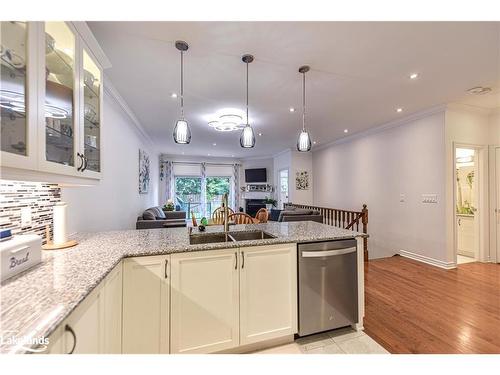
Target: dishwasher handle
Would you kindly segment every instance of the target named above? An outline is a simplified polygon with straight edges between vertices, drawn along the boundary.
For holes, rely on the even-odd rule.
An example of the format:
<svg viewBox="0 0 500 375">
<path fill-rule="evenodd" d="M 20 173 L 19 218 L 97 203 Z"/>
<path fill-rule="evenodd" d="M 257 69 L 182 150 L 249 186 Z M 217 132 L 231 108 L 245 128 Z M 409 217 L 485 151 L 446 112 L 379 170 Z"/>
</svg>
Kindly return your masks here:
<svg viewBox="0 0 500 375">
<path fill-rule="evenodd" d="M 334 250 L 322 251 L 303 251 L 302 253 L 302 257 L 305 258 L 309 258 L 324 257 L 342 255 L 353 253 L 357 251 L 357 247 L 349 247 L 351 248 L 338 249 Z"/>
</svg>

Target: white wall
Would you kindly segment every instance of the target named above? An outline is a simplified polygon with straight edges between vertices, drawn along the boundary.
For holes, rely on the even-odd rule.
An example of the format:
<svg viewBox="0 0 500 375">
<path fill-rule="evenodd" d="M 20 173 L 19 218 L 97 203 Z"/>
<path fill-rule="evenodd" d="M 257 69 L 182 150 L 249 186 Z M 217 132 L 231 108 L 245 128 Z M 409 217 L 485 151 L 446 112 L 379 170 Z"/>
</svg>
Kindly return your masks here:
<svg viewBox="0 0 500 375">
<path fill-rule="evenodd" d="M 68 226 L 69 233 L 130 229 L 135 228 L 136 217 L 146 208 L 157 205 L 158 199 L 158 154 L 154 152 L 150 143 L 142 136 L 128 116 L 109 93 L 105 91 L 104 100 L 102 134 L 103 139 L 102 160 L 103 176 L 98 186 L 84 187 L 62 187 L 62 200 L 69 204 Z M 151 175 L 150 190 L 148 194 L 138 194 L 139 147 L 148 152 L 151 161 L 150 170 Z"/>
<path fill-rule="evenodd" d="M 315 205 L 356 210 L 361 210 L 363 204 L 367 204 L 369 211 L 369 233 L 368 248 L 370 258 L 388 257 L 402 250 L 424 257 L 428 257 L 443 263 L 447 262 L 445 229 L 445 119 L 444 110 L 419 119 L 411 120 L 407 123 L 369 134 L 363 137 L 354 137 L 347 141 L 313 152 L 313 195 Z M 421 194 L 438 194 L 438 204 L 423 204 Z M 404 202 L 400 202 L 400 194 L 404 194 Z"/>
<path fill-rule="evenodd" d="M 313 167 L 313 160 L 312 153 L 308 152 L 306 153 L 295 151 L 291 153 L 292 160 L 291 161 L 291 168 L 289 176 L 289 194 L 291 202 L 299 204 L 312 205 L 313 203 L 313 188 L 314 184 Z M 295 181 L 297 172 L 301 172 L 303 171 L 307 171 L 309 175 L 309 189 L 305 190 L 297 190 Z"/>
</svg>

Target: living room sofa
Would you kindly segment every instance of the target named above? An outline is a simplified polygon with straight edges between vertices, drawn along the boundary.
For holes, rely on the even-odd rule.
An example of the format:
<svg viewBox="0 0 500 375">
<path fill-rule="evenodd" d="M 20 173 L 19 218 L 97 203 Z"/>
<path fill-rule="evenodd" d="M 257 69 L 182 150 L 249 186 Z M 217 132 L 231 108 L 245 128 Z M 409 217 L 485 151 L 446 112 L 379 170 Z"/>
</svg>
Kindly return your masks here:
<svg viewBox="0 0 500 375">
<path fill-rule="evenodd" d="M 161 207 L 157 206 L 158 207 L 151 207 L 144 211 L 142 215 L 137 218 L 136 229 L 148 229 L 161 228 L 182 227 L 186 226 L 186 211 L 164 211 Z"/>
<path fill-rule="evenodd" d="M 297 208 L 293 207 L 287 207 L 280 212 L 278 218 L 278 222 L 306 221 L 313 221 L 323 223 L 323 218 L 319 211 L 314 210 Z"/>
</svg>

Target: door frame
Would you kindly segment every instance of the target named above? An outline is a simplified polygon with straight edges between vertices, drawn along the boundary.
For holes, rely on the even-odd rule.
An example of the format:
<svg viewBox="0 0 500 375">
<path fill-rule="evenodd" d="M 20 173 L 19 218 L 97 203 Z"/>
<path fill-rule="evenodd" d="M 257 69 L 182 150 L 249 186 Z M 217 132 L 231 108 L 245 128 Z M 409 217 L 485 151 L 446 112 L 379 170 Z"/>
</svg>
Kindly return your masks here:
<svg viewBox="0 0 500 375">
<path fill-rule="evenodd" d="M 283 207 L 284 209 L 284 205 L 282 201 L 281 200 L 281 172 L 287 170 L 288 182 L 287 186 L 288 184 L 287 190 L 288 188 L 287 195 L 287 203 L 289 203 L 290 193 L 290 171 L 288 167 L 287 168 L 283 168 L 278 170 L 278 184 L 277 188 L 278 192 L 278 206 Z"/>
<path fill-rule="evenodd" d="M 453 142 L 453 196 L 453 259 L 457 265 L 458 245 L 458 235 L 456 207 L 457 197 L 456 164 L 456 148 L 463 148 L 474 149 L 478 155 L 475 159 L 475 169 L 478 175 L 477 183 L 478 189 L 477 193 L 478 195 L 477 199 L 478 203 L 477 212 L 477 230 L 475 230 L 475 240 L 478 253 L 475 258 L 477 262 L 486 262 L 490 261 L 489 214 L 489 208 L 488 204 L 489 200 L 488 167 L 489 151 L 487 145 L 481 145 L 469 143 Z"/>
<path fill-rule="evenodd" d="M 490 233 L 490 261 L 496 263 L 500 263 L 500 248 L 497 244 L 500 233 L 498 230 L 497 221 L 500 214 L 500 209 L 498 206 L 500 203 L 500 184 L 497 184 L 498 175 L 497 174 L 497 160 L 496 156 L 497 148 L 500 152 L 500 145 L 491 145 L 489 148 L 489 157 L 491 161 L 489 164 L 489 177 L 490 175 L 489 186 L 490 208 L 489 212 L 490 226 L 489 225 Z"/>
</svg>

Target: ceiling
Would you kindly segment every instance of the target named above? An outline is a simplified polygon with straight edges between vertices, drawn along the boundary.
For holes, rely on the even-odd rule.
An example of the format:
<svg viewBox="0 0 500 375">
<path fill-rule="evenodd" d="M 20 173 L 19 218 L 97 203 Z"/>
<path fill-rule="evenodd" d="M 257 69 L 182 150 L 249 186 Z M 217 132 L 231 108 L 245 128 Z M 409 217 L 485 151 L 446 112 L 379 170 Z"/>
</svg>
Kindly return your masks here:
<svg viewBox="0 0 500 375">
<path fill-rule="evenodd" d="M 301 125 L 301 75 L 297 72 L 300 65 L 309 64 L 312 70 L 307 74 L 307 124 L 313 139 L 321 145 L 439 104 L 459 102 L 485 108 L 500 108 L 500 23 L 490 22 L 89 22 L 90 27 L 112 64 L 106 74 L 131 108 L 160 151 L 171 154 L 224 156 L 241 158 L 273 155 L 287 148 L 294 148 Z M 245 53 L 252 53 L 256 59 L 250 66 L 250 119 L 256 133 L 262 133 L 253 149 L 242 149 L 239 145 L 239 132 L 219 133 L 207 125 L 207 117 L 223 107 L 245 108 L 245 66 L 240 58 Z M 171 92 L 179 93 L 180 56 L 174 45 L 175 40 L 185 40 L 191 45 L 185 56 L 185 113 L 192 130 L 192 142 L 188 145 L 177 145 L 173 142 L 172 131 L 179 114 L 179 99 L 171 98 Z M 493 87 L 492 93 L 480 96 L 467 95 L 466 89 L 479 85 Z M 409 74 L 419 72 L 419 79 L 409 80 Z M 395 112 L 398 107 L 405 109 L 400 113 Z M 296 107 L 294 114 L 289 111 L 290 107 Z"/>
</svg>

